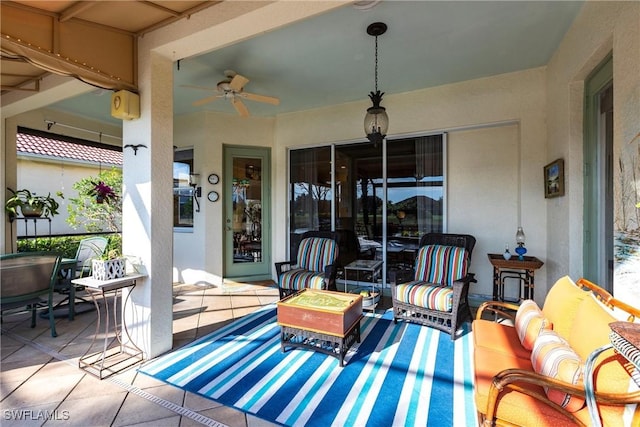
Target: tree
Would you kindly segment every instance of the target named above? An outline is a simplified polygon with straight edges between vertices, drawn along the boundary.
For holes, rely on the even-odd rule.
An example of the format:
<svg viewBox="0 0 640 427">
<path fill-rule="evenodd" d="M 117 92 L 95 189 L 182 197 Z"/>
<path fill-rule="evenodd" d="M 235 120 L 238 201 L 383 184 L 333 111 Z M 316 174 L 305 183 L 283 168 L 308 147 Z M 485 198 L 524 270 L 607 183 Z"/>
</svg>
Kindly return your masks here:
<svg viewBox="0 0 640 427">
<path fill-rule="evenodd" d="M 122 174 L 119 170 L 112 168 L 113 169 L 100 172 L 97 177 L 89 177 L 82 179 L 74 184 L 73 187 L 78 193 L 78 198 L 69 198 L 68 213 L 67 223 L 72 227 L 76 229 L 83 227 L 89 232 L 94 232 L 107 231 L 116 232 L 120 231 L 122 222 L 122 204 L 121 200 L 122 188 Z M 116 197 L 111 197 L 100 203 L 96 200 L 96 187 L 101 184 L 100 189 L 107 185 L 113 192 Z"/>
</svg>

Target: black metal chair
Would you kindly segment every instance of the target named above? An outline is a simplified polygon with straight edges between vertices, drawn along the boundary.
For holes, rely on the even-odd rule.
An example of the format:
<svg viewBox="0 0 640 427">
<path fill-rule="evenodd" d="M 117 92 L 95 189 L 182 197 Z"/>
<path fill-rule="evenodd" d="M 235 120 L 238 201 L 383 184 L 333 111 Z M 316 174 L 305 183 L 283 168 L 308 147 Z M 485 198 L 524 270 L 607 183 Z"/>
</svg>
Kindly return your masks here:
<svg viewBox="0 0 640 427">
<path fill-rule="evenodd" d="M 61 258 L 58 254 L 47 252 L 25 252 L 20 253 L 0 255 L 0 317 L 6 311 L 24 307 L 31 312 L 31 327 L 34 328 L 36 324 L 36 310 L 46 305 L 48 309 L 49 323 L 52 337 L 57 337 L 53 308 L 53 292 L 57 279 Z M 47 295 L 47 302 L 41 299 L 42 295 Z"/>
<path fill-rule="evenodd" d="M 310 231 L 303 234 L 295 252 L 296 256 L 295 260 L 274 263 L 277 273 L 279 290 L 281 299 L 298 291 L 307 288 L 336 290 L 337 259 L 339 252 L 337 236 L 334 232 L 318 231 Z"/>
<path fill-rule="evenodd" d="M 476 240 L 473 236 L 464 234 L 428 233 L 421 238 L 413 270 L 405 271 L 395 271 L 390 273 L 394 321 L 401 319 L 436 328 L 450 334 L 452 340 L 455 339 L 458 327 L 466 319 L 472 319 L 468 298 L 469 284 L 477 282 L 473 274 L 468 272 L 471 260 L 471 256 Z"/>
</svg>

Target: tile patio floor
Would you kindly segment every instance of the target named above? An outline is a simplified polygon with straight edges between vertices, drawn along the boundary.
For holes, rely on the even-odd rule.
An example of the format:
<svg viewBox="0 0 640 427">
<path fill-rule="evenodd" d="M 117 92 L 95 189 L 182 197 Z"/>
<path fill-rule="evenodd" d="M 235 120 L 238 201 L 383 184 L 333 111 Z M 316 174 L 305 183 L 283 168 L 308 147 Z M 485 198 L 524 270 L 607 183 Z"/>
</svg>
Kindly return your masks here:
<svg viewBox="0 0 640 427">
<path fill-rule="evenodd" d="M 269 423 L 138 373 L 134 367 L 101 381 L 78 368 L 78 358 L 86 351 L 95 332 L 96 312 L 92 311 L 77 315 L 73 322 L 64 317 L 56 320 L 57 338 L 51 338 L 47 319 L 38 318 L 36 328 L 30 329 L 28 314 L 6 315 L 2 325 L 0 379 L 0 423 L 3 427 L 16 426 L 51 426 L 58 425 L 83 427 L 102 426 L 171 426 L 182 427 L 199 425 L 264 426 Z M 174 285 L 173 349 L 180 347 L 278 299 L 278 291 L 270 281 L 256 284 L 226 283 L 223 288 L 188 285 Z"/>
</svg>

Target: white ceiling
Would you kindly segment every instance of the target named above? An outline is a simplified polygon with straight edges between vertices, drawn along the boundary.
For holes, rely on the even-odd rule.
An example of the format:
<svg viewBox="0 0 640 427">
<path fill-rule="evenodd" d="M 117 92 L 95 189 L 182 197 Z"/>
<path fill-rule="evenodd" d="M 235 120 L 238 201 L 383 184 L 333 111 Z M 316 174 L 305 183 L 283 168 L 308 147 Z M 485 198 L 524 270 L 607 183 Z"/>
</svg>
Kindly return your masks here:
<svg viewBox="0 0 640 427">
<path fill-rule="evenodd" d="M 392 94 L 542 66 L 547 64 L 584 2 L 562 1 L 387 1 L 379 2 L 372 10 L 360 10 L 348 5 L 327 13 L 198 57 L 182 59 L 174 74 L 174 114 L 185 114 L 204 109 L 236 114 L 229 102 L 221 99 L 197 108 L 191 106 L 192 102 L 210 95 L 208 91 L 182 87 L 192 85 L 215 88 L 217 82 L 224 78 L 224 70 L 233 69 L 251 80 L 244 88 L 248 92 L 278 97 L 282 100 L 279 106 L 244 101 L 253 116 L 266 116 L 367 99 L 367 94 L 374 89 L 374 38 L 366 33 L 366 28 L 371 22 L 383 21 L 390 27 L 379 39 L 379 89 L 388 94 Z M 98 91 L 54 104 L 53 108 L 105 121 L 120 122 L 110 117 L 110 92 Z"/>
</svg>

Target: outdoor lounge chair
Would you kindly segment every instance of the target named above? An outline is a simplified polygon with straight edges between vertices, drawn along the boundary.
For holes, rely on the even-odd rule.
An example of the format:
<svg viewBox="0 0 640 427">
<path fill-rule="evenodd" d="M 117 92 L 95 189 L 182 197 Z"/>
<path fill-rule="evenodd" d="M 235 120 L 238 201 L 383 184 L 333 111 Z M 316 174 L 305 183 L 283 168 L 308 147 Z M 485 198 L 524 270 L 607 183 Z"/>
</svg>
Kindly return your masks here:
<svg viewBox="0 0 640 427">
<path fill-rule="evenodd" d="M 44 306 L 45 302 L 41 299 L 42 295 L 47 295 L 48 314 L 52 338 L 56 336 L 53 308 L 53 289 L 57 279 L 61 257 L 55 253 L 45 252 L 25 252 L 19 253 L 0 255 L 0 316 L 6 311 L 24 307 L 31 312 L 31 327 L 34 328 L 36 324 L 36 310 Z"/>
<path fill-rule="evenodd" d="M 335 234 L 331 232 L 311 231 L 303 234 L 302 238 L 297 248 L 295 261 L 276 262 L 275 266 L 277 273 L 279 290 L 281 299 L 298 291 L 306 288 L 336 290 L 337 259 L 339 253 L 338 244 Z"/>
<path fill-rule="evenodd" d="M 471 313 L 468 301 L 469 284 L 476 281 L 473 274 L 467 273 L 476 239 L 470 235 L 459 234 L 427 233 L 421 239 L 413 270 L 406 271 L 400 270 L 390 272 L 394 322 L 401 319 L 436 328 L 451 334 L 451 340 L 455 339 L 457 328 L 466 318 L 471 319 Z"/>
</svg>

